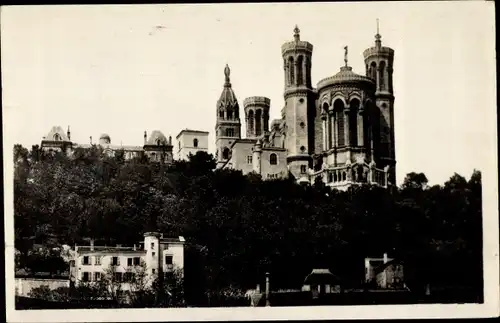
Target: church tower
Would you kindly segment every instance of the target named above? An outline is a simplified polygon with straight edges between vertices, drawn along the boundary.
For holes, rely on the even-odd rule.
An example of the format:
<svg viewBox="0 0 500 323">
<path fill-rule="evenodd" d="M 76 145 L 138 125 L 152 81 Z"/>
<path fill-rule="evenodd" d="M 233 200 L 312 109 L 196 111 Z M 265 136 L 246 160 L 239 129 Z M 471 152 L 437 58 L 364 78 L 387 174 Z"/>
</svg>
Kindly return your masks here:
<svg viewBox="0 0 500 323">
<path fill-rule="evenodd" d="M 283 44 L 281 49 L 284 64 L 285 82 L 284 98 L 285 100 L 284 115 L 286 131 L 285 132 L 285 147 L 287 150 L 287 162 L 289 171 L 297 180 L 302 177 L 307 176 L 307 171 L 312 165 L 311 155 L 314 153 L 314 121 L 315 101 L 313 89 L 311 83 L 311 60 L 313 48 L 312 44 L 306 41 L 300 41 L 300 29 L 296 26 L 294 30 L 294 40 Z"/>
<path fill-rule="evenodd" d="M 227 64 L 224 70 L 225 78 L 224 88 L 218 101 L 217 102 L 217 118 L 215 130 L 216 132 L 216 145 L 217 153 L 216 151 L 217 167 L 221 167 L 230 159 L 231 155 L 230 146 L 237 139 L 241 139 L 241 124 L 239 114 L 239 106 L 235 94 L 232 89 L 230 81 L 230 69 Z"/>
<path fill-rule="evenodd" d="M 377 33 L 375 36 L 375 46 L 366 49 L 363 53 L 366 69 L 366 76 L 374 80 L 376 84 L 375 100 L 376 105 L 370 115 L 374 140 L 377 145 L 373 149 L 374 159 L 377 165 L 382 168 L 389 167 L 389 183 L 396 184 L 395 171 L 396 158 L 395 154 L 394 111 L 393 72 L 394 50 L 388 47 L 382 47 L 381 37 L 377 19 Z"/>
</svg>

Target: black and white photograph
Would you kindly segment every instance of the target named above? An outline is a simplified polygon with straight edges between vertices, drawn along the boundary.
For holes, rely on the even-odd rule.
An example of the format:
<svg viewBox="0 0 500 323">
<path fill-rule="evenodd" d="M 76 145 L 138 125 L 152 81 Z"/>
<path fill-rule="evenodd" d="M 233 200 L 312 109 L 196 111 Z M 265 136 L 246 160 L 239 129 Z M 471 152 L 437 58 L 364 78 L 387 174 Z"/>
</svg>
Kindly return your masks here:
<svg viewBox="0 0 500 323">
<path fill-rule="evenodd" d="M 499 315 L 498 198 L 496 71 L 494 2 L 487 1 L 411 2 L 255 3 L 1 6 L 1 52 L 4 167 L 5 277 L 7 322 L 42 322 L 147 321 L 370 318 L 483 317 Z"/>
</svg>

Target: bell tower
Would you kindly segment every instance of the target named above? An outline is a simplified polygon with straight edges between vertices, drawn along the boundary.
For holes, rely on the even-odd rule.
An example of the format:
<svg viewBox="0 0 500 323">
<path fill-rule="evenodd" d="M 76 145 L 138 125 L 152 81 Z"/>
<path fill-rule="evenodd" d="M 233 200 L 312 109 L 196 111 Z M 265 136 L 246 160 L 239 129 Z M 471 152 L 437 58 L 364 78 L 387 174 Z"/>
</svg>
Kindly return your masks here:
<svg viewBox="0 0 500 323">
<path fill-rule="evenodd" d="M 389 167 L 389 180 L 391 184 L 396 184 L 395 169 L 396 162 L 395 149 L 394 120 L 394 107 L 393 74 L 394 50 L 388 47 L 382 47 L 381 36 L 379 33 L 379 23 L 377 18 L 377 33 L 375 36 L 375 46 L 367 49 L 363 52 L 366 70 L 366 76 L 374 80 L 376 84 L 375 101 L 375 106 L 373 111 L 369 111 L 369 117 L 372 126 L 374 145 L 374 159 L 378 167 L 382 168 Z"/>
<path fill-rule="evenodd" d="M 294 40 L 283 44 L 281 48 L 284 66 L 285 81 L 284 94 L 285 103 L 284 112 L 285 126 L 286 132 L 285 147 L 287 150 L 287 161 L 289 172 L 297 179 L 307 175 L 307 171 L 312 165 L 312 161 L 311 156 L 314 152 L 314 123 L 315 99 L 313 89 L 311 83 L 311 62 L 313 46 L 310 42 L 300 40 L 300 29 L 295 25 L 294 34 Z"/>
<path fill-rule="evenodd" d="M 231 155 L 230 147 L 235 140 L 241 138 L 241 124 L 239 114 L 239 106 L 230 81 L 230 67 L 226 64 L 224 71 L 225 77 L 225 81 L 223 90 L 219 99 L 217 102 L 217 118 L 215 130 L 216 132 L 216 145 L 217 153 L 216 151 L 217 167 L 221 167 L 230 159 Z"/>
</svg>

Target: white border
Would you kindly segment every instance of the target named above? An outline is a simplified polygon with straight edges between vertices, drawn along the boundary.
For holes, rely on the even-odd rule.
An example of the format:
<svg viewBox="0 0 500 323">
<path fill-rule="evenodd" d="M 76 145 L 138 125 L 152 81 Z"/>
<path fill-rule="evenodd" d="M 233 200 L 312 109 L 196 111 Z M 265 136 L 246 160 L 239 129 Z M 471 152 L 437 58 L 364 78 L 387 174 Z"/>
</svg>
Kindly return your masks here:
<svg viewBox="0 0 500 323">
<path fill-rule="evenodd" d="M 6 313 L 8 322 L 92 322 L 167 321 L 197 321 L 276 320 L 361 319 L 382 318 L 386 319 L 405 318 L 445 318 L 494 317 L 499 315 L 499 256 L 498 177 L 498 163 L 496 118 L 485 118 L 485 129 L 489 129 L 496 140 L 487 141 L 492 144 L 489 148 L 490 160 L 479 160 L 478 168 L 482 171 L 483 193 L 483 248 L 484 270 L 484 304 L 462 305 L 396 305 L 354 306 L 284 307 L 255 308 L 248 307 L 236 308 L 198 308 L 176 309 L 142 309 L 38 310 L 15 311 L 14 255 L 13 204 L 13 155 L 12 148 L 16 139 L 8 134 L 14 134 L 19 126 L 8 121 L 16 109 L 10 108 L 3 108 L 4 184 L 5 261 Z"/>
</svg>

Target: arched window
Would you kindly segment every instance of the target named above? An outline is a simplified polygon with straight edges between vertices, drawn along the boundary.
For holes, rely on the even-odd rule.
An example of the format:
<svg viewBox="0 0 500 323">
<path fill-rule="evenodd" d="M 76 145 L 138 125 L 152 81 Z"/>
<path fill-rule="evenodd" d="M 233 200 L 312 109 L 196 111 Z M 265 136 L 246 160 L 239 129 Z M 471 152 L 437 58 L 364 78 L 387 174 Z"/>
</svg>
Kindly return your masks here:
<svg viewBox="0 0 500 323">
<path fill-rule="evenodd" d="M 224 118 L 224 112 L 221 108 L 221 110 L 219 110 L 219 118 Z"/>
<path fill-rule="evenodd" d="M 226 129 L 226 136 L 229 137 L 233 137 L 234 135 L 234 129 L 230 128 Z"/>
<path fill-rule="evenodd" d="M 60 135 L 56 133 L 55 135 L 54 133 L 53 139 L 56 141 L 62 140 L 61 139 Z"/>
<path fill-rule="evenodd" d="M 291 55 L 289 58 L 289 84 L 292 85 L 295 83 L 294 63 L 294 59 Z"/>
<path fill-rule="evenodd" d="M 334 111 L 336 115 L 337 125 L 337 136 L 338 136 L 337 140 L 338 146 L 344 146 L 345 144 L 344 120 L 344 104 L 342 100 L 338 99 L 334 102 Z"/>
<path fill-rule="evenodd" d="M 325 137 L 327 147 L 325 147 L 325 150 L 331 148 L 332 148 L 333 144 L 332 139 L 333 141 L 333 130 L 331 126 L 331 117 L 328 112 L 329 108 L 329 106 L 327 102 L 323 103 L 322 112 L 326 114 L 326 119 L 325 124 L 326 130 L 325 128 L 326 139 Z"/>
<path fill-rule="evenodd" d="M 232 110 L 228 110 L 227 113 L 227 118 L 228 120 L 232 120 L 233 118 L 233 112 Z"/>
<path fill-rule="evenodd" d="M 250 136 L 253 136 L 255 132 L 254 125 L 254 112 L 253 110 L 249 110 L 248 115 L 248 121 L 247 128 L 248 126 Z"/>
<path fill-rule="evenodd" d="M 197 148 L 198 146 L 198 139 L 196 138 L 194 139 L 193 140 L 193 144 L 194 148 Z"/>
<path fill-rule="evenodd" d="M 309 57 L 306 57 L 305 72 L 305 82 L 307 86 L 310 86 L 310 81 L 311 77 L 310 72 L 310 61 Z"/>
<path fill-rule="evenodd" d="M 384 77 L 386 72 L 385 63 L 386 62 L 382 61 L 379 66 L 379 86 L 380 90 L 384 90 L 386 88 L 385 85 L 385 77 Z"/>
<path fill-rule="evenodd" d="M 350 129 L 349 128 L 350 134 L 350 145 L 353 146 L 357 146 L 358 144 L 358 124 L 357 122 L 360 103 L 358 99 L 352 99 L 350 103 L 350 121 L 349 125 Z"/>
<path fill-rule="evenodd" d="M 257 136 L 261 135 L 262 131 L 262 111 L 261 109 L 257 109 L 255 115 L 255 135 Z"/>
<path fill-rule="evenodd" d="M 370 76 L 373 80 L 377 80 L 377 67 L 375 62 L 372 62 L 370 66 Z"/>
<path fill-rule="evenodd" d="M 159 139 L 158 138 L 156 142 L 158 147 L 159 146 L 161 145 L 161 140 Z"/>
<path fill-rule="evenodd" d="M 273 153 L 270 156 L 270 164 L 273 165 L 277 165 L 277 155 Z"/>
<path fill-rule="evenodd" d="M 224 160 L 225 158 L 226 160 L 229 159 L 230 152 L 229 148 L 225 147 L 223 150 L 222 155 Z"/>
<path fill-rule="evenodd" d="M 304 56 L 300 55 L 297 60 L 297 85 L 301 85 L 304 83 L 303 76 L 303 57 Z"/>
</svg>

